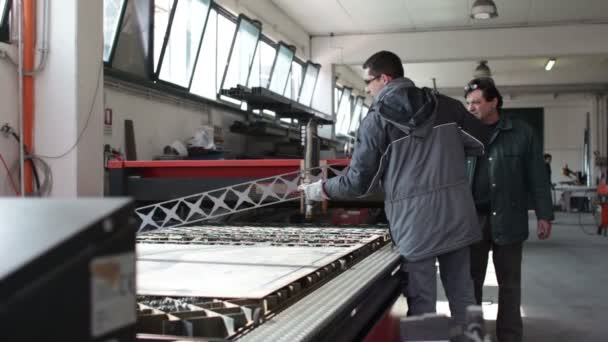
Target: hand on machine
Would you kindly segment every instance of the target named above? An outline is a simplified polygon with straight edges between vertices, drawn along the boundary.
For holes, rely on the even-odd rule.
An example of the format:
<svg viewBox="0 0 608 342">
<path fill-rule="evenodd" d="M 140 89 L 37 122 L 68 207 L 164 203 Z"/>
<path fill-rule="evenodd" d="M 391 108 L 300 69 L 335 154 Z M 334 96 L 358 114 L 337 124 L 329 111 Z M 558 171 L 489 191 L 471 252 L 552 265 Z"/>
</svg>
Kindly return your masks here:
<svg viewBox="0 0 608 342">
<path fill-rule="evenodd" d="M 304 183 L 298 186 L 298 190 L 304 192 L 306 199 L 310 201 L 314 201 L 318 202 L 329 199 L 329 197 L 325 193 L 323 189 L 322 180 L 312 183 Z"/>
</svg>

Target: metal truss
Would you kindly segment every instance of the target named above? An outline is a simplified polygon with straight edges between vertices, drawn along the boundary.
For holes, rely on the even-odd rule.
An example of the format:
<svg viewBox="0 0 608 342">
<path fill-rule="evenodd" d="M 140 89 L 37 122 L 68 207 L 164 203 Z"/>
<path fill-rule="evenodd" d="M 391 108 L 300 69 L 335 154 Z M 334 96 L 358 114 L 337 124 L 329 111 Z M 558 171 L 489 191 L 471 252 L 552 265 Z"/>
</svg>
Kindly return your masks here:
<svg viewBox="0 0 608 342">
<path fill-rule="evenodd" d="M 326 177 L 329 171 L 336 175 L 342 175 L 346 172 L 346 168 L 342 169 L 335 168 L 343 165 L 336 164 L 322 166 L 255 180 L 175 199 L 137 208 L 135 212 L 141 221 L 138 232 L 157 229 L 183 226 L 202 221 L 286 202 L 300 199 L 302 195 L 296 187 L 305 179 L 305 175 L 309 175 L 311 183 Z"/>
</svg>

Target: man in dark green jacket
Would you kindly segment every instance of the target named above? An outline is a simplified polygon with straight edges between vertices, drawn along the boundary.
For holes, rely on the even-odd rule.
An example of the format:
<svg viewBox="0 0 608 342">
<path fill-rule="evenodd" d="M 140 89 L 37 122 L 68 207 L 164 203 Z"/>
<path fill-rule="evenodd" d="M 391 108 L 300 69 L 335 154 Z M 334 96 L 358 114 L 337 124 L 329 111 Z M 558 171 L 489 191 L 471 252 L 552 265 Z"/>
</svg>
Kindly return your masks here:
<svg viewBox="0 0 608 342">
<path fill-rule="evenodd" d="M 521 267 L 523 242 L 528 238 L 528 199 L 531 194 L 538 221 L 537 233 L 538 239 L 546 239 L 550 236 L 553 217 L 552 204 L 549 182 L 540 145 L 533 133 L 532 128 L 523 122 L 501 115 L 502 97 L 490 78 L 480 78 L 470 81 L 465 88 L 465 96 L 469 111 L 484 123 L 488 129 L 490 138 L 486 155 L 477 159 L 473 184 L 473 190 L 476 207 L 483 233 L 483 240 L 471 246 L 471 273 L 474 281 L 476 301 L 481 304 L 489 251 L 492 250 L 493 260 L 499 287 L 499 301 L 496 328 L 497 337 L 500 342 L 522 341 L 523 327 L 520 311 L 521 295 Z"/>
</svg>

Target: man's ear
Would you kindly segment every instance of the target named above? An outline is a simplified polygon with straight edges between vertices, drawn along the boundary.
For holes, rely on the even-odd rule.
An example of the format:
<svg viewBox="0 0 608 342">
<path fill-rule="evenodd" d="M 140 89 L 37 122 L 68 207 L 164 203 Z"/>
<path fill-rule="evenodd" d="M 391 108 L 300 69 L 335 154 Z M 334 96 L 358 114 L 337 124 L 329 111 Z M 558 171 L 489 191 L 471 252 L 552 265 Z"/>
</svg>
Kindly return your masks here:
<svg viewBox="0 0 608 342">
<path fill-rule="evenodd" d="M 382 80 L 385 85 L 389 83 L 393 78 L 391 76 L 384 74 L 381 75 Z"/>
<path fill-rule="evenodd" d="M 493 106 L 494 110 L 497 110 L 498 101 L 498 97 L 495 98 L 491 101 L 490 101 L 492 104 L 492 108 Z"/>
</svg>

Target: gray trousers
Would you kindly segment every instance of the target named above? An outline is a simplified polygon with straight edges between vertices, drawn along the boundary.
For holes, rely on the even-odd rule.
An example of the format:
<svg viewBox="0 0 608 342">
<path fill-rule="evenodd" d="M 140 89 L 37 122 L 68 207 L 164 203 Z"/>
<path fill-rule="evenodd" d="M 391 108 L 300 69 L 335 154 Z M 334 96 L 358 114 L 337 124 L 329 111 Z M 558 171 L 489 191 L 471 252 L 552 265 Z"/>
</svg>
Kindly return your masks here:
<svg viewBox="0 0 608 342">
<path fill-rule="evenodd" d="M 452 318 L 454 324 L 464 325 L 466 321 L 466 308 L 470 305 L 475 305 L 474 289 L 470 271 L 470 250 L 468 245 L 457 250 L 422 260 L 413 262 L 403 261 L 406 272 L 402 272 L 402 292 L 407 299 L 408 307 L 408 316 L 417 315 L 436 312 L 437 290 L 437 278 L 436 259 L 439 263 L 440 277 L 448 300 Z"/>
</svg>

